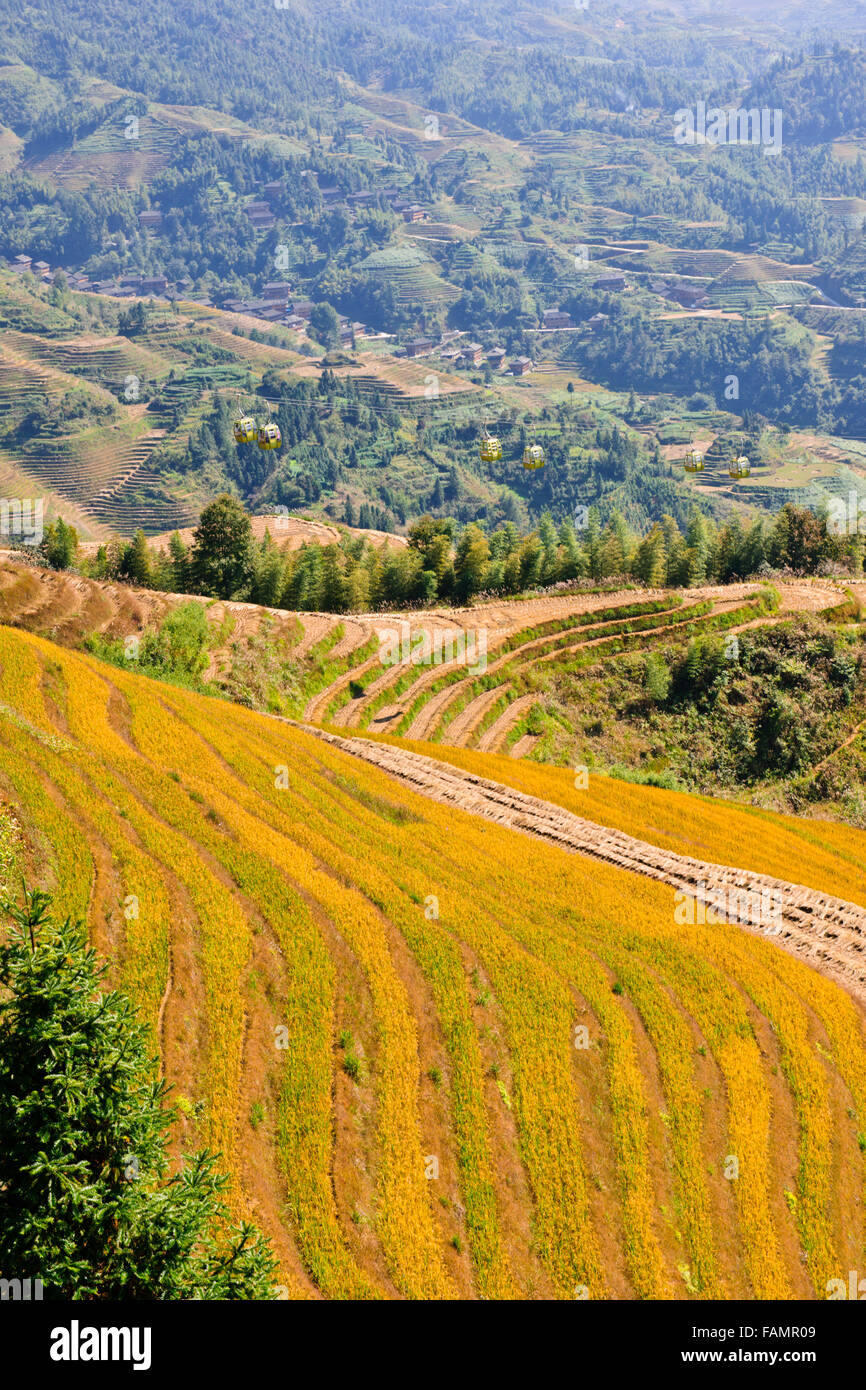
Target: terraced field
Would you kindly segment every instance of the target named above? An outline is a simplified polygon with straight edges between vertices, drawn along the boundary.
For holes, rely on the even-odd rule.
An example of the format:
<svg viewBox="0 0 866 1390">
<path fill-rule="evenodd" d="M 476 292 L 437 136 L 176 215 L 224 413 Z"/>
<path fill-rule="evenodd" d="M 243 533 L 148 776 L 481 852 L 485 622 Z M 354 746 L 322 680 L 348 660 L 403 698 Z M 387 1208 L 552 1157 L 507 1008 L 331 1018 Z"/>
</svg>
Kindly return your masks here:
<svg viewBox="0 0 866 1390">
<path fill-rule="evenodd" d="M 107 189 L 119 186 L 136 187 L 151 180 L 166 166 L 179 139 L 179 127 L 157 117 L 147 115 L 140 118 L 137 126 L 123 119 L 116 119 L 112 124 L 106 123 L 67 149 L 31 162 L 28 166 L 37 176 L 46 177 L 72 191 L 94 185 Z"/>
<path fill-rule="evenodd" d="M 439 302 L 450 303 L 459 297 L 458 292 L 437 274 L 434 263 L 418 249 L 407 245 L 403 247 L 390 247 L 373 253 L 359 264 L 360 270 L 391 286 L 398 300 L 418 302 L 426 304 Z"/>
<path fill-rule="evenodd" d="M 524 742 L 514 751 L 527 752 L 536 739 L 525 731 L 534 705 L 544 697 L 544 678 L 558 668 L 573 672 L 621 651 L 648 646 L 666 635 L 675 640 L 708 631 L 738 632 L 756 622 L 768 620 L 768 601 L 758 586 L 736 585 L 675 593 L 657 591 L 585 596 L 412 616 L 401 628 L 399 617 L 368 618 L 372 631 L 400 633 L 400 653 L 385 652 L 386 664 L 378 647 L 353 666 L 348 665 L 306 705 L 305 718 L 311 722 L 495 751 Z M 783 586 L 781 612 L 831 606 L 838 598 L 831 585 Z"/>
<path fill-rule="evenodd" d="M 770 612 L 760 588 L 744 584 L 681 591 L 639 590 L 574 594 L 408 614 L 289 614 L 242 603 L 207 603 L 215 627 L 231 614 L 233 633 L 214 655 L 210 670 L 213 677 L 223 669 L 236 639 L 257 633 L 266 614 L 277 633 L 298 622 L 303 635 L 292 653 L 299 662 L 299 693 L 288 712 L 308 722 L 343 730 L 363 731 L 520 756 L 530 752 L 537 740 L 530 727 L 533 708 L 543 700 L 548 673 L 579 670 L 607 655 L 709 631 L 732 633 L 794 613 L 817 611 L 838 604 L 841 593 L 828 581 L 781 584 L 778 614 Z M 77 644 L 90 629 L 112 637 L 140 633 L 157 622 L 167 606 L 187 598 L 114 586 L 25 566 L 10 552 L 0 559 L 0 621 Z M 299 518 L 255 518 L 256 536 L 268 528 L 279 543 L 331 542 L 334 529 Z M 110 612 L 105 624 L 90 624 L 88 615 L 108 604 Z M 401 539 L 367 531 L 375 543 L 402 545 Z M 188 543 L 193 535 L 188 528 L 180 533 Z M 169 532 L 154 541 L 165 546 Z"/>
<path fill-rule="evenodd" d="M 535 787 L 553 796 L 548 800 L 489 777 L 492 759 L 472 753 L 454 755 L 447 763 L 437 757 L 434 745 L 393 740 L 346 738 L 320 731 L 320 738 L 375 765 L 422 794 L 587 855 L 669 883 L 713 911 L 714 900 L 729 910 L 728 896 L 736 892 L 736 921 L 772 936 L 780 946 L 808 959 L 866 1003 L 866 909 L 805 884 L 795 884 L 742 866 L 755 851 L 730 843 L 731 815 L 724 813 L 719 833 L 713 833 L 714 803 L 708 799 L 697 809 L 692 796 L 680 811 L 702 824 L 709 861 L 671 850 L 670 844 L 651 843 L 614 828 L 621 823 L 618 788 L 603 785 L 598 798 L 608 825 L 596 823 L 566 808 L 567 802 L 588 810 L 595 798 L 570 795 L 577 785 L 551 775 L 560 770 L 545 768 Z M 798 851 L 800 837 L 810 846 L 809 864 L 801 871 L 813 885 L 822 880 L 823 827 L 806 827 L 795 818 L 776 818 L 769 827 L 758 827 L 757 838 L 763 842 L 758 862 L 781 861 L 788 867 L 791 859 L 774 852 L 774 844 Z M 862 849 L 860 830 L 851 835 L 832 826 L 828 841 L 836 848 Z M 866 892 L 866 878 L 853 858 L 854 871 L 847 874 L 845 886 L 856 899 Z M 526 783 L 507 761 L 496 759 L 507 779 Z M 737 866 L 715 859 L 727 851 Z M 745 823 L 743 840 L 753 840 L 752 827 Z M 772 893 L 778 897 L 773 915 L 767 911 Z M 667 819 L 667 811 L 660 802 L 661 819 Z"/>
<path fill-rule="evenodd" d="M 825 1297 L 827 1281 L 861 1265 L 866 1167 L 866 1049 L 862 1008 L 851 994 L 767 937 L 729 925 L 680 924 L 673 887 L 420 795 L 376 766 L 295 726 L 101 665 L 31 634 L 0 627 L 0 798 L 22 827 L 24 867 L 87 919 L 93 941 L 155 1029 L 163 1071 L 183 1101 L 182 1147 L 204 1138 L 222 1151 L 236 1211 L 253 1216 L 274 1238 L 287 1297 L 598 1298 Z M 812 867 L 820 889 L 844 895 L 849 922 L 866 904 L 866 883 L 850 831 L 830 829 Z M 748 848 L 755 872 L 773 873 L 795 839 L 783 817 L 766 817 Z M 654 821 L 662 794 L 633 786 L 624 817 Z M 713 808 L 720 846 L 741 838 L 738 810 Z M 499 760 L 495 774 L 523 773 L 524 765 Z M 443 749 L 452 760 L 482 756 Z"/>
<path fill-rule="evenodd" d="M 36 485 L 71 510 L 89 536 L 132 535 L 139 527 L 149 534 L 193 526 L 209 491 L 149 463 L 152 453 L 163 445 L 169 456 L 182 454 L 221 391 L 233 398 L 250 375 L 275 368 L 307 381 L 320 379 L 321 360 L 269 342 L 254 342 L 242 333 L 288 335 L 271 323 L 195 304 L 150 303 L 148 330 L 132 339 L 122 335 L 82 333 L 71 318 L 43 299 L 41 289 L 28 290 L 20 278 L 0 268 L 0 322 L 7 322 L 0 348 L 0 430 L 3 434 L 3 464 L 23 478 L 11 480 L 6 496 L 30 495 Z M 337 368 L 336 375 L 351 379 L 355 395 L 369 403 L 444 411 L 470 405 L 481 389 L 460 374 L 434 370 L 435 394 L 431 395 L 431 362 L 402 360 L 376 351 L 359 351 Z M 92 418 L 64 415 L 67 424 L 44 426 L 36 437 L 21 427 L 30 411 L 66 404 L 64 397 L 84 404 Z M 434 263 L 408 249 L 397 256 L 425 267 Z M 205 352 L 205 364 L 195 361 L 199 348 Z M 206 360 L 209 352 L 221 354 L 220 360 Z"/>
<path fill-rule="evenodd" d="M 188 596 L 165 594 L 88 579 L 75 574 L 49 571 L 21 563 L 14 553 L 0 551 L 0 623 L 25 629 L 72 648 L 81 646 L 85 637 L 94 633 L 110 639 L 123 638 L 155 629 L 166 614 L 178 604 L 189 601 Z M 316 615 L 306 615 L 299 621 L 296 616 L 243 603 L 217 602 L 202 598 L 194 600 L 206 607 L 215 632 L 226 631 L 226 639 L 212 646 L 206 678 L 211 681 L 230 666 L 233 646 L 238 640 L 258 633 L 265 617 L 270 616 L 276 635 L 299 632 L 295 654 L 300 656 L 333 629 L 332 621 L 323 621 Z"/>
</svg>

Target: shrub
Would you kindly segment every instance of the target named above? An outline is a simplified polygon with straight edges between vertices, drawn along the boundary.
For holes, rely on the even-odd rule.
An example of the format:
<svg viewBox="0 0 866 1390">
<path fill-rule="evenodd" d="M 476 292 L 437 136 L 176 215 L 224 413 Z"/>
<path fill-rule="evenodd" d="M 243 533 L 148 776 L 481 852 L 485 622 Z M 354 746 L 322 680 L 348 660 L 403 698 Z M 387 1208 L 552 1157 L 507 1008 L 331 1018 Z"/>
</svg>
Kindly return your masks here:
<svg viewBox="0 0 866 1390">
<path fill-rule="evenodd" d="M 651 651 L 647 656 L 645 664 L 644 685 L 646 694 L 650 701 L 657 704 L 663 703 L 668 697 L 671 681 L 670 671 L 662 655 Z"/>
</svg>

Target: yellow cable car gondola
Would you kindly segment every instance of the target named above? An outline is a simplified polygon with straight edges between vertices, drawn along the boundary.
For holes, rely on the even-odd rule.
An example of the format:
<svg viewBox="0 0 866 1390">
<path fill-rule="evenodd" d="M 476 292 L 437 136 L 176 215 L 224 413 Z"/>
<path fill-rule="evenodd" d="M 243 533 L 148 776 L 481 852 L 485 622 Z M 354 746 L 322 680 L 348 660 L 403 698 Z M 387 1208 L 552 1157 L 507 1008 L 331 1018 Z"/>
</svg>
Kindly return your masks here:
<svg viewBox="0 0 866 1390">
<path fill-rule="evenodd" d="M 749 477 L 751 470 L 749 459 L 743 455 L 732 455 L 728 468 L 729 476 L 734 479 L 740 479 Z"/>
<path fill-rule="evenodd" d="M 700 451 L 691 447 L 685 456 L 683 463 L 684 468 L 687 473 L 698 473 L 704 471 L 704 459 Z"/>
<path fill-rule="evenodd" d="M 536 470 L 544 467 L 546 459 L 543 447 L 537 444 L 534 444 L 525 448 L 523 452 L 523 468 L 529 470 Z"/>
<path fill-rule="evenodd" d="M 482 436 L 480 446 L 480 457 L 483 462 L 493 462 L 502 459 L 502 448 L 499 438 L 490 434 L 485 426 L 482 432 Z"/>
<path fill-rule="evenodd" d="M 261 427 L 258 432 L 258 447 L 263 451 L 279 449 L 282 443 L 281 432 L 277 424 L 269 419 L 266 424 Z"/>
<path fill-rule="evenodd" d="M 257 425 L 255 419 L 249 416 L 244 416 L 239 414 L 234 421 L 234 437 L 237 444 L 247 444 L 255 442 L 257 435 Z"/>
</svg>

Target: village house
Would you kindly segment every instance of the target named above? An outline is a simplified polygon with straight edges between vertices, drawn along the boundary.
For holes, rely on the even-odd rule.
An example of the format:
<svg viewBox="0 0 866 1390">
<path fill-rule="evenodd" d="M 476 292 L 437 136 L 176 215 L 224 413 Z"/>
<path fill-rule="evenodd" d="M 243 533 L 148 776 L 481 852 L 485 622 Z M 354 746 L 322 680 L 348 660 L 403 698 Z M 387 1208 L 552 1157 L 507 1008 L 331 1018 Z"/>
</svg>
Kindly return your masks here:
<svg viewBox="0 0 866 1390">
<path fill-rule="evenodd" d="M 627 285 L 625 276 L 620 273 L 607 273 L 598 277 L 593 283 L 593 288 L 604 291 L 622 291 L 626 289 Z"/>
<path fill-rule="evenodd" d="M 570 314 L 558 308 L 552 308 L 543 311 L 542 320 L 542 327 L 546 329 L 566 328 L 572 326 L 572 320 Z"/>
<path fill-rule="evenodd" d="M 277 282 L 269 282 L 265 284 L 262 291 L 262 295 L 264 299 L 271 300 L 288 301 L 291 293 L 291 288 L 288 282 L 282 281 Z"/>
<path fill-rule="evenodd" d="M 486 358 L 488 364 L 492 370 L 497 370 L 502 367 L 505 360 L 506 353 L 503 348 L 497 347 L 487 351 Z"/>
<path fill-rule="evenodd" d="M 156 228 L 161 226 L 163 221 L 163 213 L 157 210 L 147 210 L 139 213 L 138 218 L 140 225 L 144 228 Z"/>
<path fill-rule="evenodd" d="M 408 223 L 415 223 L 427 220 L 427 214 L 425 209 L 421 206 L 417 204 L 412 204 L 402 210 L 403 219 Z"/>
<path fill-rule="evenodd" d="M 411 340 L 405 345 L 407 357 L 417 357 L 427 355 L 432 351 L 434 345 L 431 339 L 420 337 L 419 338 Z"/>
<path fill-rule="evenodd" d="M 517 376 L 521 376 L 531 371 L 533 366 L 532 360 L 524 354 L 513 359 L 510 365 L 510 370 L 513 375 Z"/>
<path fill-rule="evenodd" d="M 682 283 L 674 286 L 666 291 L 666 298 L 678 303 L 684 307 L 694 307 L 707 304 L 708 298 L 704 286 Z"/>
<path fill-rule="evenodd" d="M 481 364 L 483 357 L 483 348 L 481 344 L 476 342 L 464 346 L 461 353 L 461 365 L 465 367 L 476 366 Z"/>
<path fill-rule="evenodd" d="M 609 321 L 609 315 L 600 312 L 593 315 L 586 323 L 592 332 L 599 332 Z"/>
<path fill-rule="evenodd" d="M 312 301 L 298 299 L 292 302 L 291 306 L 291 312 L 296 316 L 305 320 L 309 320 L 314 306 Z"/>
<path fill-rule="evenodd" d="M 259 202 L 248 205 L 244 210 L 251 224 L 258 229 L 269 229 L 275 225 L 275 217 L 269 205 Z"/>
<path fill-rule="evenodd" d="M 20 254 L 15 256 L 11 264 L 12 269 L 22 273 L 31 271 L 32 261 L 30 257 L 24 254 Z"/>
</svg>

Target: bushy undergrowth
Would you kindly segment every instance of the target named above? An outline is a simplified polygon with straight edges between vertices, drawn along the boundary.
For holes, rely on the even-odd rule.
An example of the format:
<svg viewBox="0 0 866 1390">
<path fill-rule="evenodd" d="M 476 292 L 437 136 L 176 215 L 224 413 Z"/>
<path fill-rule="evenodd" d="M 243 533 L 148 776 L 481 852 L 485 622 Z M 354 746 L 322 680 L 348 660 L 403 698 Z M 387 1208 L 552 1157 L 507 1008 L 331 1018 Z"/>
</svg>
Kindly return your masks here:
<svg viewBox="0 0 866 1390">
<path fill-rule="evenodd" d="M 534 750 L 534 757 L 596 766 L 626 780 L 668 787 L 683 787 L 708 793 L 771 786 L 792 810 L 834 801 L 848 820 L 860 817 L 850 793 L 865 780 L 866 758 L 857 735 L 842 753 L 837 752 L 866 714 L 866 662 L 858 629 L 836 627 L 813 617 L 802 618 L 739 632 L 703 631 L 678 644 L 656 645 L 650 652 L 621 653 L 578 673 L 558 672 L 549 695 L 545 747 Z M 555 719 L 560 733 L 550 737 L 550 720 Z M 561 733 L 563 715 L 572 735 Z"/>
</svg>

